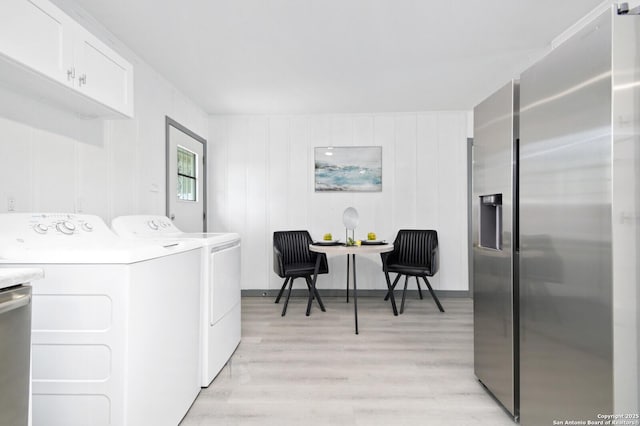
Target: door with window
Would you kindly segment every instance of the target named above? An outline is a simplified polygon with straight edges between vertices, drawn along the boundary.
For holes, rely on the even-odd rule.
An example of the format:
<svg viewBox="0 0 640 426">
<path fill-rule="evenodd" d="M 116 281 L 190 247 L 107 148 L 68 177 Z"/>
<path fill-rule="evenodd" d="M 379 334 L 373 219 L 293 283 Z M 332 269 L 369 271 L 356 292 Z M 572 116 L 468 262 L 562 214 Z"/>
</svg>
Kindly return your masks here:
<svg viewBox="0 0 640 426">
<path fill-rule="evenodd" d="M 167 215 L 182 232 L 206 232 L 206 183 L 205 160 L 206 140 L 192 132 L 167 116 L 166 121 L 167 173 Z"/>
</svg>

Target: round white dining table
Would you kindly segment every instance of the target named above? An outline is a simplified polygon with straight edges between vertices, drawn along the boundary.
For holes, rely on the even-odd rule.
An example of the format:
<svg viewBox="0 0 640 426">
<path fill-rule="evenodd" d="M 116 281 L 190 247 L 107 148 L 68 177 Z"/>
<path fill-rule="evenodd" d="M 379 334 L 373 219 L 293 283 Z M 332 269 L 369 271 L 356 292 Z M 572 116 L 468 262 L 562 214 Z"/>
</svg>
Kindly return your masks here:
<svg viewBox="0 0 640 426">
<path fill-rule="evenodd" d="M 351 256 L 353 267 L 353 285 L 354 307 L 355 329 L 355 334 L 359 334 L 358 327 L 357 302 L 356 267 L 355 258 L 357 254 L 375 254 L 389 252 L 393 250 L 393 244 L 364 244 L 359 246 L 355 245 L 351 246 L 342 245 L 310 244 L 309 248 L 312 252 L 323 253 L 327 255 L 347 255 L 348 262 L 347 265 L 347 302 L 348 300 L 349 276 L 349 256 Z M 319 270 L 321 256 L 317 256 L 312 284 L 312 291 L 309 292 L 309 296 L 306 315 L 309 316 L 312 302 L 316 287 L 316 282 Z M 387 275 L 387 285 L 394 315 L 397 315 L 397 310 L 391 286 Z"/>
</svg>

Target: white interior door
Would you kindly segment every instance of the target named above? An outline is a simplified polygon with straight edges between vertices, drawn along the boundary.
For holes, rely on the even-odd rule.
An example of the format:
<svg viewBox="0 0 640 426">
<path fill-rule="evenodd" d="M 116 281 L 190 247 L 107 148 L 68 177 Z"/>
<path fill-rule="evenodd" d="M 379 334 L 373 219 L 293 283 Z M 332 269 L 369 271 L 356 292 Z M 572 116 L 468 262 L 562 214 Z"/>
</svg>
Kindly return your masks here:
<svg viewBox="0 0 640 426">
<path fill-rule="evenodd" d="M 167 117 L 166 133 L 167 143 L 167 215 L 182 232 L 202 232 L 206 231 L 205 221 L 206 217 L 206 202 L 205 197 L 206 191 L 205 154 L 206 140 L 193 133 L 176 122 Z"/>
</svg>

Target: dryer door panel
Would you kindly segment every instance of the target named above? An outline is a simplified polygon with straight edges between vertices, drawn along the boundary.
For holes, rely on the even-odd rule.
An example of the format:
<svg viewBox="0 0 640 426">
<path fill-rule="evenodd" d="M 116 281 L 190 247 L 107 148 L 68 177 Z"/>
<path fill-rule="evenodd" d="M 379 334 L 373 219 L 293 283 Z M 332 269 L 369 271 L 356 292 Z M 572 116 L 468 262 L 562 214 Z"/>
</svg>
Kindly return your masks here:
<svg viewBox="0 0 640 426">
<path fill-rule="evenodd" d="M 240 244 L 216 251 L 215 247 L 210 255 L 210 278 L 209 282 L 210 308 L 210 313 L 209 320 L 211 326 L 216 323 L 240 301 Z"/>
</svg>

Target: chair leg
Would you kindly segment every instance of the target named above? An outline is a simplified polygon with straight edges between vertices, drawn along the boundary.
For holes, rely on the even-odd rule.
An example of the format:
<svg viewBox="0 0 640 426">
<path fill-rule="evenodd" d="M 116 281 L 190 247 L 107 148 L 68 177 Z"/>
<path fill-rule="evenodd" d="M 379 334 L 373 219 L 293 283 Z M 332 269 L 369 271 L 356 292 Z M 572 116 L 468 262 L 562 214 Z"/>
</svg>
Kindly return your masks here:
<svg viewBox="0 0 640 426">
<path fill-rule="evenodd" d="M 291 278 L 289 282 L 289 287 L 287 295 L 281 316 L 285 316 L 291 293 L 292 289 L 292 285 L 295 279 L 296 278 Z"/>
<path fill-rule="evenodd" d="M 311 278 L 310 276 L 306 276 L 305 278 L 310 292 L 313 290 L 314 295 L 316 300 L 317 300 L 320 307 L 323 312 L 326 312 L 326 310 L 323 303 L 317 288 L 313 289 L 312 286 Z"/>
<path fill-rule="evenodd" d="M 397 284 L 401 275 L 402 274 L 398 274 L 395 279 L 392 285 L 391 286 L 391 290 L 388 290 L 388 291 L 384 299 L 385 301 L 389 299 L 391 292 L 394 291 Z"/>
<path fill-rule="evenodd" d="M 432 288 L 429 282 L 426 277 L 427 276 L 424 276 L 422 277 L 426 284 L 432 297 L 437 305 L 440 311 L 441 312 L 445 312 L 440 302 Z"/>
<path fill-rule="evenodd" d="M 392 309 L 394 316 L 398 316 L 398 313 L 393 292 L 391 289 L 391 284 L 389 276 L 389 273 L 385 271 L 385 273 L 384 271 L 388 291 L 387 293 L 390 297 L 391 301 Z"/>
<path fill-rule="evenodd" d="M 400 310 L 400 314 L 402 314 L 404 311 L 404 307 L 405 303 L 406 293 L 408 282 L 408 275 L 406 275 L 405 278 L 404 288 L 403 290 L 401 306 Z"/>
<path fill-rule="evenodd" d="M 275 300 L 275 304 L 278 304 L 285 289 L 290 279 L 290 277 L 286 277 L 284 282 Z"/>
<path fill-rule="evenodd" d="M 310 293 L 312 289 L 312 285 L 310 281 L 310 280 L 307 279 L 307 277 L 304 277 L 308 288 L 308 290 Z M 315 299 L 315 291 L 314 294 L 311 295 L 312 299 Z"/>
<path fill-rule="evenodd" d="M 423 296 L 420 284 L 418 277 L 419 276 L 415 276 L 418 289 L 419 297 L 422 301 L 423 297 Z"/>
</svg>

